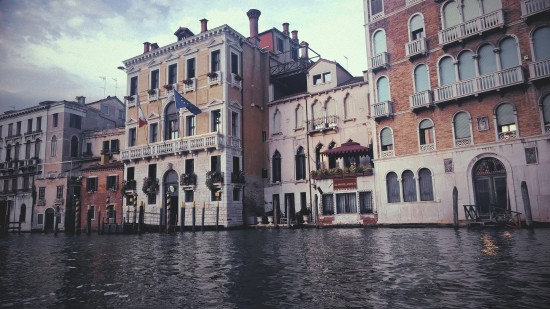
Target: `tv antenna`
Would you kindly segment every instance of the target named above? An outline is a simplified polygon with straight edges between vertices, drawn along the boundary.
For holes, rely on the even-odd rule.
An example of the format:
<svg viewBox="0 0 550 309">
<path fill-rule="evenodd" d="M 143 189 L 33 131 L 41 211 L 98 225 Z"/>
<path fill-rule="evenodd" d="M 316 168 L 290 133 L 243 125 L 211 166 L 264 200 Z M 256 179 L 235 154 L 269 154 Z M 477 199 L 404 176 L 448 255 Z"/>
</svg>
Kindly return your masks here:
<svg viewBox="0 0 550 309">
<path fill-rule="evenodd" d="M 102 88 L 104 91 L 104 99 L 106 96 L 105 97 L 106 85 L 106 76 L 99 76 L 99 78 L 103 80 L 103 83 L 104 81 L 103 87 L 99 87 Z"/>
<path fill-rule="evenodd" d="M 118 88 L 117 83 L 117 78 L 113 78 L 111 79 L 115 81 L 115 91 L 114 95 L 116 98 L 116 93 Z"/>
</svg>

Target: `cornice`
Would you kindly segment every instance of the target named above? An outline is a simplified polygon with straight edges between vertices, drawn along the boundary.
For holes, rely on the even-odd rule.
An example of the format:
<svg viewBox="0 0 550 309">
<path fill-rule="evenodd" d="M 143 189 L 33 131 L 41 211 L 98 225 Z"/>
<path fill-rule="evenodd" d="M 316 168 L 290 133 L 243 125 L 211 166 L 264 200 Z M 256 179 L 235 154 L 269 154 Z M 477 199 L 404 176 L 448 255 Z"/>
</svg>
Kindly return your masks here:
<svg viewBox="0 0 550 309">
<path fill-rule="evenodd" d="M 333 93 L 337 91 L 341 91 L 346 89 L 350 89 L 354 88 L 358 86 L 362 86 L 368 84 L 368 82 L 366 81 L 361 81 L 363 82 L 359 82 L 347 85 L 332 88 L 317 92 L 311 93 L 303 93 L 299 95 L 292 97 L 276 100 L 268 103 L 267 106 L 269 107 L 278 105 L 293 101 L 296 101 L 301 99 L 310 97 L 311 98 L 322 95 L 330 93 Z"/>
<path fill-rule="evenodd" d="M 7 114 L 0 115 L 0 120 L 2 120 L 17 117 L 28 114 L 43 110 L 46 110 L 50 108 L 49 104 L 48 106 L 37 106 L 28 108 L 21 110 L 10 112 Z"/>
</svg>

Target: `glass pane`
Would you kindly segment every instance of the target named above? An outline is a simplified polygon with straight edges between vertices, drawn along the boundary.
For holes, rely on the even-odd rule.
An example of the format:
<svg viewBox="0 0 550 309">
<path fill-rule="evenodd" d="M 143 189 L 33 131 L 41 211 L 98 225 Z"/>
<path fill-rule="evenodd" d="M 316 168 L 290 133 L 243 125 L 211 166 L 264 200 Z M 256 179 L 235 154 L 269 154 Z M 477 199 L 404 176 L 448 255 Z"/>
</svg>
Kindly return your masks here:
<svg viewBox="0 0 550 309">
<path fill-rule="evenodd" d="M 446 57 L 442 59 L 441 60 L 439 64 L 440 83 L 441 85 L 445 85 L 453 83 L 456 81 L 453 60 L 451 57 Z"/>
<path fill-rule="evenodd" d="M 456 139 L 470 137 L 471 135 L 469 123 L 469 118 L 468 114 L 464 112 L 461 112 L 456 115 L 454 120 L 455 136 Z"/>
<path fill-rule="evenodd" d="M 376 55 L 387 51 L 386 46 L 386 37 L 384 32 L 382 31 L 377 31 L 374 36 L 374 55 Z"/>
<path fill-rule="evenodd" d="M 500 47 L 500 57 L 501 61 L 502 69 L 506 69 L 518 66 L 520 65 L 519 61 L 518 48 L 516 41 L 512 38 L 507 38 L 501 42 Z"/>
<path fill-rule="evenodd" d="M 444 18 L 444 26 L 445 28 L 449 28 L 459 24 L 460 22 L 459 13 L 455 1 L 451 1 L 446 4 L 443 10 Z"/>
<path fill-rule="evenodd" d="M 476 18 L 480 16 L 478 1 L 476 0 L 463 0 L 463 9 L 464 21 L 468 21 Z"/>
<path fill-rule="evenodd" d="M 414 79 L 416 92 L 420 92 L 425 91 L 430 89 L 429 84 L 429 77 L 426 65 L 419 65 L 415 70 L 414 75 Z"/>
<path fill-rule="evenodd" d="M 459 76 L 460 80 L 467 80 L 475 77 L 475 69 L 473 55 L 471 51 L 468 51 L 461 53 L 459 57 Z"/>
<path fill-rule="evenodd" d="M 478 57 L 480 74 L 482 75 L 494 72 L 497 70 L 496 63 L 496 57 L 494 51 L 493 52 L 494 47 L 490 45 L 484 45 L 479 51 L 479 59 Z"/>
<path fill-rule="evenodd" d="M 536 30 L 533 34 L 533 39 L 532 37 L 534 48 L 535 60 L 538 61 L 545 59 L 550 58 L 550 27 L 543 27 Z"/>
<path fill-rule="evenodd" d="M 377 82 L 377 86 L 378 102 L 383 102 L 388 101 L 390 100 L 389 91 L 389 83 L 387 78 L 385 77 L 380 77 Z"/>
</svg>

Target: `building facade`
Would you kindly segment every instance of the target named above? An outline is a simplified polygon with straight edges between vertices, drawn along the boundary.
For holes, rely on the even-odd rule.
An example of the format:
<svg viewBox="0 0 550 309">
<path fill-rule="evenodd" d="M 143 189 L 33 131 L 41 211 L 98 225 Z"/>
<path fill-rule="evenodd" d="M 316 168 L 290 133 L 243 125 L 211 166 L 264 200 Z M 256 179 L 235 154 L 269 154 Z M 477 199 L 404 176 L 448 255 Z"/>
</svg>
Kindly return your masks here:
<svg viewBox="0 0 550 309">
<path fill-rule="evenodd" d="M 547 1 L 523 0 L 506 1 L 458 0 L 441 1 L 417 0 L 364 0 L 371 109 L 376 125 L 374 154 L 377 173 L 376 184 L 379 223 L 453 223 L 453 187 L 458 189 L 459 220 L 466 220 L 461 205 L 476 205 L 480 215 L 488 215 L 497 208 L 520 212 L 524 219 L 545 222 L 550 221 L 550 172 L 549 115 L 550 40 L 549 6 Z"/>
</svg>

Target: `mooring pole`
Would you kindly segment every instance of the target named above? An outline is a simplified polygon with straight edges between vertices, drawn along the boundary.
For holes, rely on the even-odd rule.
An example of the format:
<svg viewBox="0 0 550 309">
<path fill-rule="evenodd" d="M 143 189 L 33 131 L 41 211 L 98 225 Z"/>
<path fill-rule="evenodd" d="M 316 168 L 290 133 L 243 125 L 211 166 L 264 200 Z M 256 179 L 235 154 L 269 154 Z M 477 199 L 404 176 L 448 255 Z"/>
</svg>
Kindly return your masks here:
<svg viewBox="0 0 550 309">
<path fill-rule="evenodd" d="M 201 227 L 201 232 L 205 231 L 204 230 L 204 226 L 205 214 L 205 202 L 203 202 L 202 209 Z"/>
<path fill-rule="evenodd" d="M 75 199 L 75 232 L 76 234 L 80 234 L 81 232 L 81 208 L 80 201 L 79 199 Z"/>
<path fill-rule="evenodd" d="M 219 191 L 215 194 L 217 194 L 217 198 L 216 211 L 216 231 L 218 231 L 219 219 L 219 207 L 220 195 Z"/>
<path fill-rule="evenodd" d="M 274 215 L 273 213 L 274 221 L 274 225 L 277 226 L 278 226 L 278 216 L 277 212 L 278 212 L 279 205 L 276 205 L 275 205 L 275 202 L 273 202 L 273 209 Z M 277 210 L 276 207 L 277 206 Z"/>
<path fill-rule="evenodd" d="M 533 222 L 532 221 L 532 215 L 530 201 L 527 185 L 525 181 L 522 181 L 521 184 L 522 199 L 523 199 L 524 208 L 526 220 L 526 224 L 528 228 L 532 227 Z"/>
<path fill-rule="evenodd" d="M 98 222 L 97 220 L 98 226 L 98 235 L 101 235 L 101 212 L 102 211 L 98 210 Z"/>
<path fill-rule="evenodd" d="M 192 232 L 195 233 L 196 217 L 196 209 L 195 205 L 196 207 L 195 201 L 193 201 L 192 208 Z"/>
<path fill-rule="evenodd" d="M 89 204 L 87 210 L 86 227 L 86 232 L 88 236 L 91 234 L 91 210 Z"/>
<path fill-rule="evenodd" d="M 59 216 L 60 216 L 59 213 L 59 207 L 58 205 L 57 210 L 55 213 L 54 220 L 55 224 L 54 222 L 54 235 L 56 235 L 57 237 L 58 232 Z"/>
<path fill-rule="evenodd" d="M 453 194 L 452 192 L 453 198 L 453 214 L 454 224 L 454 228 L 458 228 L 458 192 L 456 186 L 453 189 Z"/>
<path fill-rule="evenodd" d="M 185 201 L 182 201 L 181 205 L 180 214 L 180 233 L 183 233 L 185 222 Z"/>
<path fill-rule="evenodd" d="M 137 231 L 138 227 L 138 223 L 136 219 L 137 205 L 137 194 L 135 194 L 134 193 L 132 202 L 134 210 L 133 213 L 133 231 L 134 233 Z"/>
<path fill-rule="evenodd" d="M 170 193 L 169 190 L 166 194 L 166 232 L 169 233 L 170 233 L 171 229 L 171 214 L 172 216 L 171 210 L 172 212 L 171 203 Z"/>
<path fill-rule="evenodd" d="M 144 213 L 144 202 L 142 201 L 140 205 L 139 215 L 138 230 L 138 234 L 141 234 L 143 231 Z"/>
<path fill-rule="evenodd" d="M 318 207 L 318 196 L 319 195 L 315 194 L 315 214 L 316 226 L 318 229 L 320 225 L 319 224 Z"/>
</svg>

